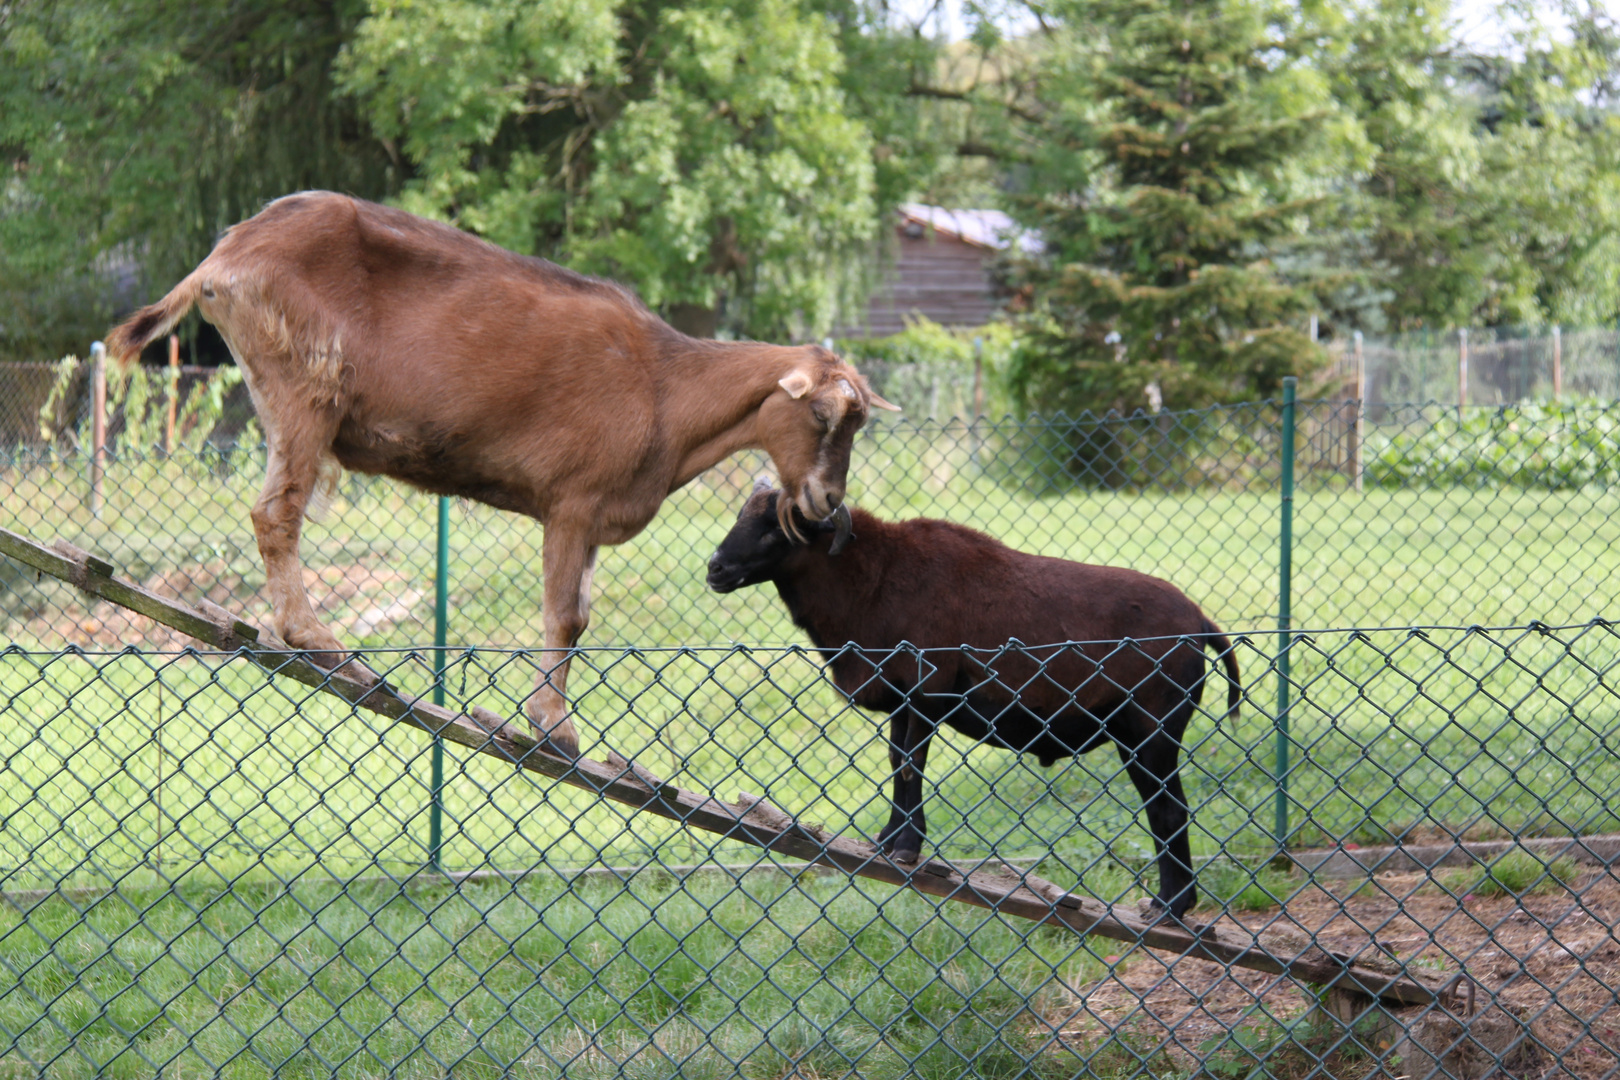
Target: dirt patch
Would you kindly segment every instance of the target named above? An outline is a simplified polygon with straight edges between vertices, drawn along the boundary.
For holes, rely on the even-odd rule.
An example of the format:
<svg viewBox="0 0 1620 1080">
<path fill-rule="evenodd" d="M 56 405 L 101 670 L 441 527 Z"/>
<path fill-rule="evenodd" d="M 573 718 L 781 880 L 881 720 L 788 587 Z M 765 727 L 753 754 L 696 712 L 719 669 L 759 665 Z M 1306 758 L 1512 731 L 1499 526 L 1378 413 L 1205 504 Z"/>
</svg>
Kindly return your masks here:
<svg viewBox="0 0 1620 1080">
<path fill-rule="evenodd" d="M 1613 1075 L 1620 1060 L 1620 948 L 1613 929 L 1620 914 L 1620 882 L 1605 872 L 1587 872 L 1564 889 L 1522 897 L 1452 897 L 1423 874 L 1383 875 L 1369 881 L 1300 888 L 1282 908 L 1229 914 L 1220 920 L 1253 930 L 1280 929 L 1312 936 L 1321 946 L 1343 954 L 1391 952 L 1402 962 L 1439 970 L 1464 970 L 1476 985 L 1474 1008 L 1480 1017 L 1510 1019 L 1531 1035 L 1498 1075 L 1598 1078 Z M 1300 1058 L 1300 1076 L 1314 1070 L 1280 1033 L 1307 1019 L 1317 1000 L 1287 978 L 1131 947 L 1114 954 L 1100 941 L 1097 947 L 1111 956 L 1111 973 L 1089 984 L 1071 987 L 1045 1016 L 1051 1033 L 1076 1052 L 1123 1044 L 1137 1057 L 1167 1057 L 1178 1071 L 1224 1073 L 1210 1064 L 1217 1058 L 1239 1078 L 1264 1061 L 1273 1075 L 1291 1075 L 1289 1053 Z M 1329 1074 L 1358 1076 L 1382 1072 L 1375 1055 L 1399 1049 L 1400 1034 L 1387 1031 L 1368 1036 L 1365 1049 L 1337 1036 L 1339 1048 L 1324 1054 Z"/>
<path fill-rule="evenodd" d="M 415 610 L 425 597 L 425 591 L 411 587 L 407 574 L 366 562 L 304 570 L 304 583 L 316 611 L 336 631 L 356 640 L 401 625 L 416 627 Z M 179 650 L 195 643 L 187 636 L 122 607 L 100 600 L 85 613 L 53 612 L 30 621 L 27 629 L 40 641 L 60 640 L 86 648 L 115 649 L 132 645 L 155 651 Z M 155 573 L 140 584 L 158 595 L 194 604 L 205 598 L 240 615 L 249 622 L 262 627 L 270 626 L 270 606 L 257 587 L 245 582 L 241 574 L 231 571 L 223 559 Z"/>
</svg>

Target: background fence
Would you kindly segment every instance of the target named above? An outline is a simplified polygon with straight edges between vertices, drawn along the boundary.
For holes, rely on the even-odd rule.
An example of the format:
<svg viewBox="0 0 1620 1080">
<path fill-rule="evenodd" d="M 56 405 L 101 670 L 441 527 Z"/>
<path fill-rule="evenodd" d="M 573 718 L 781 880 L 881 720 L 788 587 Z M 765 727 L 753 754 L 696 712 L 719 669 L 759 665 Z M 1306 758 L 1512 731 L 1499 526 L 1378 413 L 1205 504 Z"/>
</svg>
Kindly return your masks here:
<svg viewBox="0 0 1620 1080">
<path fill-rule="evenodd" d="M 1457 410 L 1441 406 L 1385 406 L 1358 429 L 1355 403 L 1324 401 L 1298 405 L 1291 545 L 1295 626 L 1322 627 L 1581 621 L 1604 613 L 1620 550 L 1620 406 L 1591 404 Z M 1278 402 L 1129 418 L 875 423 L 858 436 L 849 490 L 854 503 L 891 517 L 936 516 L 975 526 L 1023 550 L 1136 569 L 1172 580 L 1229 631 L 1273 629 L 1279 609 L 1281 430 Z M 92 462 L 86 454 L 18 454 L 0 476 L 11 527 L 30 535 L 69 538 L 167 595 L 200 595 L 264 620 L 263 575 L 248 518 L 265 470 L 261 449 L 202 446 L 167 455 L 114 445 L 104 462 L 100 511 L 93 510 Z M 642 536 L 604 552 L 587 644 L 783 644 L 802 640 L 772 597 L 751 593 L 719 598 L 703 589 L 704 565 L 767 459 L 743 454 L 677 492 Z M 314 601 L 348 642 L 377 648 L 430 640 L 437 516 L 432 500 L 389 482 L 346 476 L 324 520 L 307 526 L 304 547 Z M 539 643 L 539 527 L 521 518 L 458 501 L 450 512 L 450 641 L 520 647 Z M 108 647 L 177 644 L 15 568 L 0 571 L 0 617 L 12 640 Z"/>
<path fill-rule="evenodd" d="M 1458 409 L 1319 401 L 1297 405 L 1289 441 L 1278 401 L 1131 418 L 877 423 L 859 438 L 850 488 L 855 503 L 894 517 L 925 513 L 970 523 L 1027 550 L 1135 567 L 1171 579 L 1233 633 L 1247 688 L 1241 719 L 1221 720 L 1218 679 L 1188 733 L 1183 760 L 1204 923 L 1293 933 L 1297 946 L 1471 977 L 1478 995 L 1462 1019 L 1432 1008 L 1394 1033 L 1365 1016 L 1337 1023 L 1289 979 L 1094 939 L 798 867 L 450 747 L 437 784 L 430 739 L 269 675 L 240 656 L 187 652 L 177 633 L 0 561 L 7 648 L 0 666 L 0 943 L 0 1075 L 235 1074 L 858 1076 L 1316 1074 L 1612 1075 L 1620 1061 L 1614 860 L 1615 696 L 1615 406 L 1584 404 Z M 851 709 L 830 687 L 768 588 L 708 595 L 701 576 L 762 460 L 726 463 L 676 495 L 643 538 L 604 553 L 593 625 L 569 683 L 588 756 L 615 750 L 672 782 L 724 796 L 751 790 L 830 831 L 872 838 L 888 816 L 882 719 Z M 0 479 L 9 529 L 75 541 L 162 595 L 211 600 L 263 622 L 262 575 L 246 516 L 264 471 L 259 448 L 205 445 L 160 452 L 112 441 L 92 511 L 90 458 L 68 444 L 14 450 Z M 1131 903 L 1155 884 L 1139 795 L 1111 750 L 1041 770 L 1034 760 L 943 733 L 928 760 L 928 856 L 1003 859 L 1106 901 Z M 418 693 L 433 683 L 434 502 L 384 482 L 347 477 L 325 523 L 310 526 L 304 551 L 319 610 L 397 686 Z M 539 528 L 475 506 L 452 505 L 447 698 L 515 715 L 538 665 Z M 1274 864 L 1279 789 L 1292 865 Z M 1275 630 L 1286 594 L 1298 632 L 1282 652 Z M 1277 587 L 1284 550 L 1291 560 L 1291 591 Z M 423 876 L 430 862 L 465 879 Z"/>
</svg>

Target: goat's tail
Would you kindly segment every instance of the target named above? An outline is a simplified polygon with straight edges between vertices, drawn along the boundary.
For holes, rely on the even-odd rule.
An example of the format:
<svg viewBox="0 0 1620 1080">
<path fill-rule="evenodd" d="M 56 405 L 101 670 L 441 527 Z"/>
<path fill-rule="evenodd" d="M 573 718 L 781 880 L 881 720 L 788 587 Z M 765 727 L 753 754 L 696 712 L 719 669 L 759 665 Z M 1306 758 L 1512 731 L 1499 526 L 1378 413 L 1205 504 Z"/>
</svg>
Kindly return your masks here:
<svg viewBox="0 0 1620 1080">
<path fill-rule="evenodd" d="M 1235 721 L 1239 715 L 1239 707 L 1242 696 L 1242 689 L 1239 667 L 1231 641 L 1211 620 L 1204 616 L 1202 625 L 1203 643 L 1205 647 L 1214 649 L 1217 657 L 1224 665 L 1228 683 L 1228 710 L 1225 718 Z"/>
<path fill-rule="evenodd" d="M 109 355 L 118 362 L 132 360 L 151 342 L 168 333 L 194 306 L 202 287 L 202 279 L 198 269 L 184 279 L 160 301 L 142 308 L 110 332 L 106 342 Z"/>
</svg>

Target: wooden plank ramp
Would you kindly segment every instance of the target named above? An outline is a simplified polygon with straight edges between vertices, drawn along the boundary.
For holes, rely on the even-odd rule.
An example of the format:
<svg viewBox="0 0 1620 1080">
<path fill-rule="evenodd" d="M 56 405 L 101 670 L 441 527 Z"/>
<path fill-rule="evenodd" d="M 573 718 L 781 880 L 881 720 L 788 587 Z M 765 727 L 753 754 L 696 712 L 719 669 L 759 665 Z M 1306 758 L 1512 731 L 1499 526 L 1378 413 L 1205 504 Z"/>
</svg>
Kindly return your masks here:
<svg viewBox="0 0 1620 1080">
<path fill-rule="evenodd" d="M 277 642 L 261 642 L 260 631 L 206 600 L 195 608 L 116 577 L 110 564 L 64 541 L 47 546 L 0 527 L 0 552 L 40 571 L 188 635 L 209 649 L 244 655 L 275 677 L 289 678 L 367 710 L 549 778 L 684 825 L 796 859 L 926 894 L 1069 930 L 1223 964 L 1277 974 L 1325 989 L 1331 999 L 1387 1006 L 1448 1005 L 1456 1001 L 1463 974 L 1410 969 L 1377 953 L 1370 940 L 1365 954 L 1355 956 L 1327 951 L 1298 934 L 1281 930 L 1253 933 L 1234 925 L 1196 925 L 1074 893 L 1009 864 L 959 866 L 941 859 L 910 865 L 895 863 L 869 843 L 831 834 L 815 824 L 802 823 L 757 795 L 742 794 L 732 803 L 667 784 L 642 767 L 610 753 L 607 761 L 569 761 L 539 752 L 531 735 L 484 708 L 462 713 L 403 696 L 384 684 L 367 686 L 324 670 Z"/>
</svg>

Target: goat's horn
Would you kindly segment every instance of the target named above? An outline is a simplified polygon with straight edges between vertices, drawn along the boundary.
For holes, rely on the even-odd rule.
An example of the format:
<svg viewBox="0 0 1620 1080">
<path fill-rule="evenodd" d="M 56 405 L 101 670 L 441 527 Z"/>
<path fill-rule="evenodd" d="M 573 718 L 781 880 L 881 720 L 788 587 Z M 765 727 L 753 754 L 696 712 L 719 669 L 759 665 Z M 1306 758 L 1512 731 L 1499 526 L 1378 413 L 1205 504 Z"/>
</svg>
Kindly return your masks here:
<svg viewBox="0 0 1620 1080">
<path fill-rule="evenodd" d="M 850 540 L 854 538 L 851 514 L 846 504 L 842 504 L 833 512 L 832 517 L 834 524 L 834 535 L 829 550 L 829 555 L 836 556 L 845 548 Z"/>
</svg>

